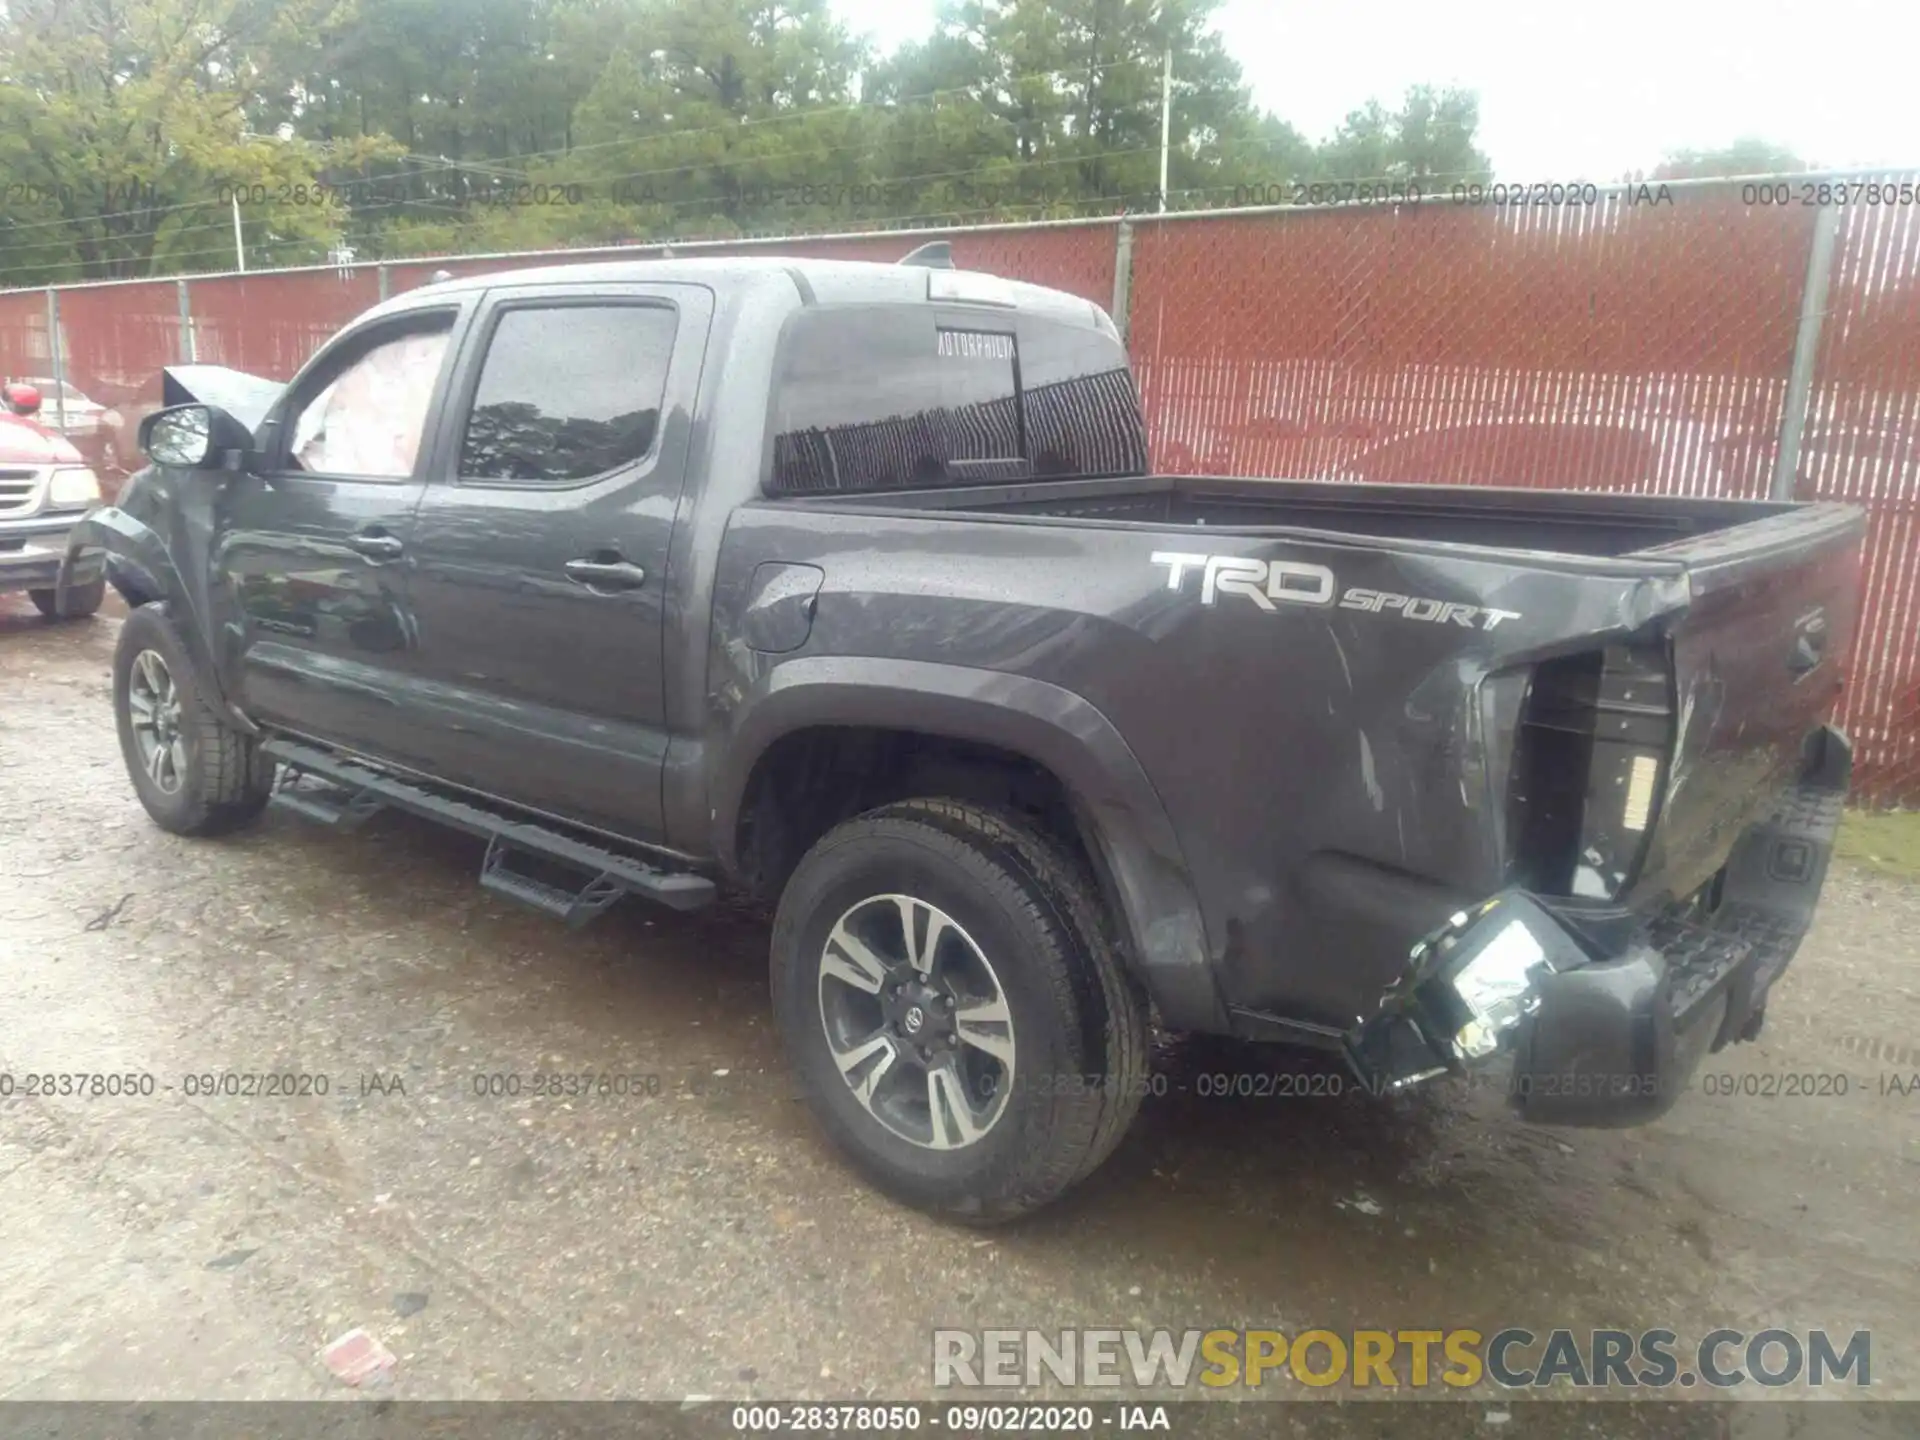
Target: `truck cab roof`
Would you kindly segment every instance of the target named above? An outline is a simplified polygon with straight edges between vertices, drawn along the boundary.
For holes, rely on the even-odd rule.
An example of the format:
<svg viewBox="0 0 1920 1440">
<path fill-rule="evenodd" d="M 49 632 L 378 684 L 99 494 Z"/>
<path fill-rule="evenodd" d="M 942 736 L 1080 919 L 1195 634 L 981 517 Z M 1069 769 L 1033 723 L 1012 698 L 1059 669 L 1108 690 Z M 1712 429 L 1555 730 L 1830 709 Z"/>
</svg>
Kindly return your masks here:
<svg viewBox="0 0 1920 1440">
<path fill-rule="evenodd" d="M 981 305 L 985 309 L 1012 310 L 1113 332 L 1112 322 L 1098 304 L 1054 290 L 977 271 L 873 262 L 770 255 L 644 259 L 541 266 L 452 278 L 397 295 L 371 313 L 396 313 L 456 295 L 512 286 L 582 286 L 657 283 L 702 284 L 722 294 L 744 292 L 771 282 L 791 284 L 800 305 L 919 303 L 931 300 Z"/>
</svg>

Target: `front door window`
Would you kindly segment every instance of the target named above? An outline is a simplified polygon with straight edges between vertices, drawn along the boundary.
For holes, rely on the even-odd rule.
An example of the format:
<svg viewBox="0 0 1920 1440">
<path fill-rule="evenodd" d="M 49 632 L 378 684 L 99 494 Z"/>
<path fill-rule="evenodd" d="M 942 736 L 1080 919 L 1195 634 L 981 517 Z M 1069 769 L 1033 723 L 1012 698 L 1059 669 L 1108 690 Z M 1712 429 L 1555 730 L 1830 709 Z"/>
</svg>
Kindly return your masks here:
<svg viewBox="0 0 1920 1440">
<path fill-rule="evenodd" d="M 345 366 L 299 413 L 293 422 L 291 456 L 295 468 L 313 473 L 402 480 L 414 472 L 431 399 L 444 357 L 450 330 L 443 330 L 409 333 L 378 343 Z"/>
</svg>

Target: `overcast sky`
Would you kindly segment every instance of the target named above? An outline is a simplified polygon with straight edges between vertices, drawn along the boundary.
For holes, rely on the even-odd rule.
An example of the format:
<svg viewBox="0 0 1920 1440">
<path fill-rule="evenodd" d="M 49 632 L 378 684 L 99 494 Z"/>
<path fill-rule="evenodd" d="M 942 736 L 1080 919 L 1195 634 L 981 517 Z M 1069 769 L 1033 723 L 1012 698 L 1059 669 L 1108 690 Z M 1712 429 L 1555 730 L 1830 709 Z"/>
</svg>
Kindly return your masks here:
<svg viewBox="0 0 1920 1440">
<path fill-rule="evenodd" d="M 1322 0 L 1226 0 L 1218 24 L 1260 102 L 1318 141 L 1369 97 L 1393 101 L 1414 83 L 1456 84 L 1477 90 L 1482 104 L 1481 141 L 1501 178 L 1516 181 L 1617 178 L 1630 170 L 1651 168 L 1670 150 L 1714 148 L 1753 134 L 1828 166 L 1920 164 L 1920 0 L 1383 0 L 1343 4 Z M 832 0 L 844 20 L 888 48 L 930 30 L 934 0 Z"/>
</svg>

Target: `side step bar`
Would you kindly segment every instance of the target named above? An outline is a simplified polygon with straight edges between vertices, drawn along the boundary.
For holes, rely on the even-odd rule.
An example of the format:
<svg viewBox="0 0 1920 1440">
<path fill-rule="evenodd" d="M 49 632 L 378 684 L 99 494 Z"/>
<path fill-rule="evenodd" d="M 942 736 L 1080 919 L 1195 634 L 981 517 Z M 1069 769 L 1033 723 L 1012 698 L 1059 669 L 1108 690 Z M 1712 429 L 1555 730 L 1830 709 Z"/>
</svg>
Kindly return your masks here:
<svg viewBox="0 0 1920 1440">
<path fill-rule="evenodd" d="M 515 820 L 464 801 L 450 798 L 309 746 L 273 738 L 262 745 L 263 752 L 286 767 L 271 800 L 274 805 L 314 821 L 344 829 L 356 828 L 388 805 L 444 823 L 489 841 L 480 879 L 484 888 L 553 915 L 575 929 L 600 915 L 624 894 L 632 893 L 679 910 L 698 910 L 715 902 L 718 887 L 706 876 L 657 868 L 631 856 L 604 849 L 539 825 Z M 518 852 L 584 872 L 583 884 L 571 891 L 515 869 L 508 862 Z M 293 784 L 303 774 L 325 781 L 325 789 Z"/>
</svg>

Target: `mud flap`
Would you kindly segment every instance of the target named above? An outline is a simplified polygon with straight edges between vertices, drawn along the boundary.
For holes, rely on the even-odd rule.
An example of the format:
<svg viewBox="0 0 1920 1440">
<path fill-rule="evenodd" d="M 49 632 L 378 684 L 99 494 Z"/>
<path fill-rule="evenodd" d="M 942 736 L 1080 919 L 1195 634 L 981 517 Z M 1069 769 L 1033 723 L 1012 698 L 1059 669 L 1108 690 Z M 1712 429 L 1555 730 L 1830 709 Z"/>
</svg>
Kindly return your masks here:
<svg viewBox="0 0 1920 1440">
<path fill-rule="evenodd" d="M 68 547 L 60 560 L 55 580 L 56 602 L 56 613 L 64 615 L 69 612 L 70 594 L 73 589 L 91 585 L 105 576 L 107 566 L 105 549 L 70 539 Z"/>
<path fill-rule="evenodd" d="M 158 538 L 145 524 L 116 507 L 101 507 L 87 513 L 70 531 L 63 568 L 78 571 L 89 557 L 106 569 L 117 565 L 135 577 L 142 588 L 164 598 L 167 588 L 154 570 L 172 571 Z"/>
</svg>

